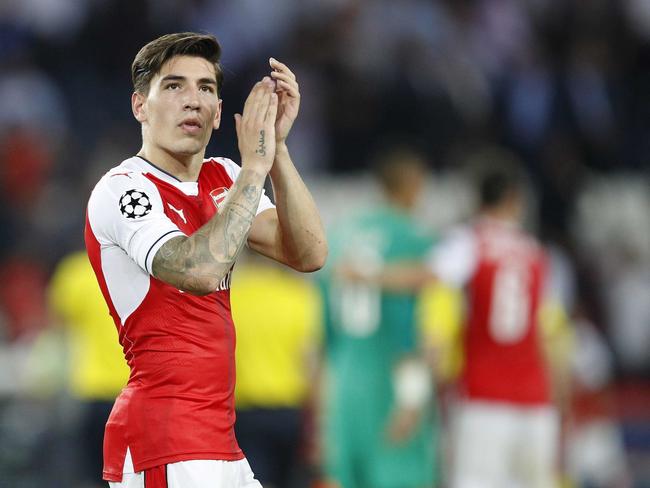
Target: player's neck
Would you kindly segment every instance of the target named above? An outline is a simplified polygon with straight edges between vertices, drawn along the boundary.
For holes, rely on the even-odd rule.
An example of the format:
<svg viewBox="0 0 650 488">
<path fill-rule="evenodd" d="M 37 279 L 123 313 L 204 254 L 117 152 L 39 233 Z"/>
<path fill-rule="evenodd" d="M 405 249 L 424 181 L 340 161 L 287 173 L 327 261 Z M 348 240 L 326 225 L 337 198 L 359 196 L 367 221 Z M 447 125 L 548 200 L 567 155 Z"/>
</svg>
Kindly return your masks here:
<svg viewBox="0 0 650 488">
<path fill-rule="evenodd" d="M 415 202 L 413 196 L 409 194 L 405 193 L 395 193 L 397 194 L 389 195 L 391 194 L 386 195 L 386 201 L 389 206 L 402 213 L 407 214 L 411 214 L 415 206 Z"/>
<path fill-rule="evenodd" d="M 519 224 L 519 220 L 516 215 L 509 211 L 502 209 L 492 209 L 488 210 L 483 210 L 480 215 L 481 218 L 485 220 L 499 222 L 508 226 L 512 226 L 517 227 Z"/>
<path fill-rule="evenodd" d="M 160 169 L 172 175 L 181 181 L 186 181 L 197 182 L 204 156 L 204 151 L 193 155 L 177 154 L 173 154 L 162 149 L 154 147 L 145 143 L 137 154 L 139 156 L 153 164 Z"/>
</svg>

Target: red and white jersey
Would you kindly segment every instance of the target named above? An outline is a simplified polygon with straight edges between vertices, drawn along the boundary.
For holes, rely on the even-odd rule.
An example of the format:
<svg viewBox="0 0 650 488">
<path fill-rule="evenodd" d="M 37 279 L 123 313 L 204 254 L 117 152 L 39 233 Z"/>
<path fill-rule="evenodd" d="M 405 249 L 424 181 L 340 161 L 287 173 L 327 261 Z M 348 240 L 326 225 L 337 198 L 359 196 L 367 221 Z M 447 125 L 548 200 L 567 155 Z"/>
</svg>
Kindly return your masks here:
<svg viewBox="0 0 650 488">
<path fill-rule="evenodd" d="M 88 203 L 85 238 L 88 255 L 118 331 L 120 342 L 131 371 L 128 383 L 117 399 L 106 426 L 104 442 L 104 480 L 121 481 L 128 447 L 135 472 L 156 466 L 191 459 L 237 460 L 244 457 L 234 437 L 235 336 L 230 307 L 230 272 L 213 294 L 194 297 L 150 276 L 153 258 L 162 245 L 173 237 L 192 234 L 214 215 L 239 173 L 240 167 L 228 159 L 217 158 L 204 161 L 197 182 L 182 182 L 139 157 L 132 157 L 108 172 L 97 184 Z M 267 196 L 263 195 L 257 213 L 274 207 Z"/>
<path fill-rule="evenodd" d="M 464 337 L 465 366 L 461 379 L 464 394 L 469 399 L 504 402 L 528 405 L 542 405 L 550 401 L 547 367 L 543 353 L 538 322 L 538 312 L 544 289 L 546 260 L 542 247 L 531 237 L 512 224 L 487 218 L 478 221 L 474 225 L 457 229 L 431 253 L 429 267 L 440 279 L 466 290 L 467 316 Z"/>
</svg>

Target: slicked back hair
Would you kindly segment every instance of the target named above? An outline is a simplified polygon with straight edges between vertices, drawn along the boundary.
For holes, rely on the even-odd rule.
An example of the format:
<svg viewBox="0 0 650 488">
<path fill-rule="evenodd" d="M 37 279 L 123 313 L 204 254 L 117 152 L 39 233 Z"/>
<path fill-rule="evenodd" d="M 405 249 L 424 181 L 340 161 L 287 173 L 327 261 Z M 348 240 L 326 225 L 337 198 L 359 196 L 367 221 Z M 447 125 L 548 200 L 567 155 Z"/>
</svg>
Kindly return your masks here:
<svg viewBox="0 0 650 488">
<path fill-rule="evenodd" d="M 190 32 L 183 32 L 164 35 L 148 43 L 138 52 L 132 64 L 131 71 L 134 91 L 146 95 L 149 90 L 151 80 L 168 60 L 175 56 L 183 55 L 200 57 L 205 59 L 214 65 L 217 83 L 217 93 L 220 93 L 223 81 L 223 72 L 220 64 L 221 46 L 213 35 Z"/>
</svg>

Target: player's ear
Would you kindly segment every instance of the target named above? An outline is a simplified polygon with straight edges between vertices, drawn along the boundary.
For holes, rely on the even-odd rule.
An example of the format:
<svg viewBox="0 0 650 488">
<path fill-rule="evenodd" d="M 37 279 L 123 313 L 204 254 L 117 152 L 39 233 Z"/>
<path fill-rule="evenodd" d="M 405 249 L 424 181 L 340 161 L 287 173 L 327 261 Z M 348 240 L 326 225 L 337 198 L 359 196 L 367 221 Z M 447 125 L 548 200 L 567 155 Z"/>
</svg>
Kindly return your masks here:
<svg viewBox="0 0 650 488">
<path fill-rule="evenodd" d="M 147 120 L 145 105 L 146 97 L 137 91 L 132 94 L 132 101 L 131 99 L 132 107 L 132 111 L 136 119 L 141 123 Z"/>
<path fill-rule="evenodd" d="M 220 125 L 222 110 L 222 100 L 220 99 L 219 98 L 218 103 L 217 109 L 213 122 L 213 129 L 218 129 Z"/>
</svg>

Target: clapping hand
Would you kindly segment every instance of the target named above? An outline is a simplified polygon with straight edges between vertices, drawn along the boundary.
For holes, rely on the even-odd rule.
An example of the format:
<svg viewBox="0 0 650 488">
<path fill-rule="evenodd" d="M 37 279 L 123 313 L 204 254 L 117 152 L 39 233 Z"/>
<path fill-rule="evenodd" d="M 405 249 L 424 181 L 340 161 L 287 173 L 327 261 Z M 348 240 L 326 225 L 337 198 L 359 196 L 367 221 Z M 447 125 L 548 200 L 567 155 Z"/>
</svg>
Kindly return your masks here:
<svg viewBox="0 0 650 488">
<path fill-rule="evenodd" d="M 269 63 L 272 69 L 270 75 L 276 83 L 276 92 L 278 96 L 278 106 L 275 127 L 275 137 L 277 142 L 281 144 L 284 143 L 299 112 L 300 100 L 299 86 L 293 72 L 284 64 L 271 57 Z"/>
</svg>

